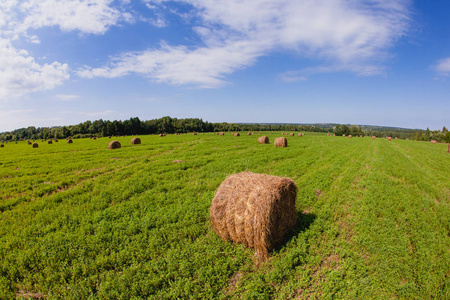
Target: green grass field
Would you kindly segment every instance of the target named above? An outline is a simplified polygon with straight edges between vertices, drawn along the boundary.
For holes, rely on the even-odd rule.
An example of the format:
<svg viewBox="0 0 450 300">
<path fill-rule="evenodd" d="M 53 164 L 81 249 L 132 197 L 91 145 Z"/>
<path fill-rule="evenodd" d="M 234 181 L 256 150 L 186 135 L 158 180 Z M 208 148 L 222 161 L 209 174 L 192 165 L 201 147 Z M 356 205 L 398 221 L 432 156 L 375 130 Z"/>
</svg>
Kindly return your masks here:
<svg viewBox="0 0 450 300">
<path fill-rule="evenodd" d="M 69 145 L 63 140 L 51 145 L 38 141 L 40 147 L 34 149 L 25 142 L 9 143 L 0 149 L 0 299 L 28 298 L 65 299 L 229 299 L 450 299 L 450 154 L 446 153 L 447 145 L 400 140 L 330 137 L 324 135 L 288 136 L 289 148 L 274 148 L 274 135 L 269 135 L 271 145 L 257 144 L 257 136 L 201 135 L 163 136 L 141 136 L 142 145 L 130 145 L 130 137 L 115 138 L 123 144 L 121 149 L 107 150 L 109 139 L 80 139 Z M 291 177 L 299 187 L 296 202 L 299 224 L 288 237 L 286 242 L 273 252 L 268 260 L 257 266 L 253 250 L 220 240 L 212 229 L 209 220 L 209 206 L 217 188 L 228 175 L 243 171 Z"/>
</svg>

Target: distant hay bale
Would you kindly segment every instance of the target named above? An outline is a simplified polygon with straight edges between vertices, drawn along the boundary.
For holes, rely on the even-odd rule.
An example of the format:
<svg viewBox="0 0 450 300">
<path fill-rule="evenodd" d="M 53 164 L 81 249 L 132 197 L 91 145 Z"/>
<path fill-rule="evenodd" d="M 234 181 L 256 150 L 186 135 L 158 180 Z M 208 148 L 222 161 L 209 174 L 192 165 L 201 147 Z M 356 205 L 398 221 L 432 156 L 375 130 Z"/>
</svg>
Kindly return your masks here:
<svg viewBox="0 0 450 300">
<path fill-rule="evenodd" d="M 289 178 L 246 172 L 242 172 L 227 177 L 220 185 L 212 202 L 210 210 L 210 219 L 214 230 L 224 241 L 231 241 L 254 249 L 260 261 L 266 259 L 269 252 L 283 241 L 287 232 L 296 226 L 297 218 L 295 207 L 296 192 L 297 188 L 293 180 Z"/>
<path fill-rule="evenodd" d="M 138 137 L 134 137 L 136 138 L 132 138 L 131 141 L 131 145 L 140 144 L 141 144 L 141 139 Z"/>
<path fill-rule="evenodd" d="M 5 144 L 1 144 L 0 147 L 2 147 L 3 149 L 4 145 Z"/>
<path fill-rule="evenodd" d="M 108 136 L 108 138 L 111 138 L 111 136 Z"/>
<path fill-rule="evenodd" d="M 157 136 L 161 137 L 165 137 L 167 135 L 165 134 L 160 134 Z"/>
<path fill-rule="evenodd" d="M 298 137 L 302 137 L 303 135 L 304 134 L 300 133 L 299 132 Z"/>
<path fill-rule="evenodd" d="M 53 143 L 51 139 L 50 141 L 49 139 L 48 144 L 52 144 Z"/>
<path fill-rule="evenodd" d="M 32 142 L 30 141 L 28 141 L 28 145 L 32 145 Z"/>
<path fill-rule="evenodd" d="M 240 136 L 240 134 L 241 133 L 238 132 L 234 133 L 234 136 Z"/>
<path fill-rule="evenodd" d="M 447 151 L 447 153 L 450 153 L 450 144 L 448 144 Z"/>
<path fill-rule="evenodd" d="M 282 135 L 284 135 L 283 131 L 281 134 Z"/>
<path fill-rule="evenodd" d="M 224 132 L 220 132 L 219 135 L 222 136 L 224 135 Z"/>
<path fill-rule="evenodd" d="M 251 136 L 253 134 L 251 132 L 247 132 L 247 135 Z"/>
<path fill-rule="evenodd" d="M 431 140 L 432 145 L 433 144 L 437 143 L 437 141 L 435 140 Z"/>
<path fill-rule="evenodd" d="M 346 135 L 344 134 L 341 136 L 346 137 Z"/>
<path fill-rule="evenodd" d="M 376 139 L 376 136 L 372 136 L 372 139 Z"/>
<path fill-rule="evenodd" d="M 294 136 L 296 134 L 292 133 L 291 132 L 290 136 Z"/>
<path fill-rule="evenodd" d="M 274 143 L 275 147 L 287 147 L 287 139 L 284 137 L 278 137 L 277 139 L 276 137 Z"/>
<path fill-rule="evenodd" d="M 398 138 L 399 137 L 395 137 L 396 141 Z"/>
<path fill-rule="evenodd" d="M 333 134 L 333 136 L 336 136 L 336 134 Z"/>
<path fill-rule="evenodd" d="M 197 132 L 193 132 L 193 135 L 197 135 L 198 133 Z"/>
<path fill-rule="evenodd" d="M 387 140 L 390 141 L 392 140 L 392 137 L 387 137 Z"/>
<path fill-rule="evenodd" d="M 94 140 L 96 140 L 96 137 L 91 138 Z"/>
<path fill-rule="evenodd" d="M 269 138 L 266 136 L 262 136 L 258 138 L 258 143 L 261 144 L 269 144 Z"/>
<path fill-rule="evenodd" d="M 349 135 L 348 138 L 352 138 L 352 135 Z"/>
<path fill-rule="evenodd" d="M 73 142 L 73 140 L 71 139 L 67 139 L 67 143 L 72 144 Z"/>
<path fill-rule="evenodd" d="M 39 146 L 39 144 L 37 143 L 33 143 L 32 146 L 34 148 L 38 148 Z"/>
<path fill-rule="evenodd" d="M 54 142 L 59 142 L 59 140 L 58 139 L 54 139 Z"/>
<path fill-rule="evenodd" d="M 111 141 L 108 145 L 108 149 L 117 149 L 121 148 L 121 143 L 119 141 L 115 140 Z"/>
</svg>

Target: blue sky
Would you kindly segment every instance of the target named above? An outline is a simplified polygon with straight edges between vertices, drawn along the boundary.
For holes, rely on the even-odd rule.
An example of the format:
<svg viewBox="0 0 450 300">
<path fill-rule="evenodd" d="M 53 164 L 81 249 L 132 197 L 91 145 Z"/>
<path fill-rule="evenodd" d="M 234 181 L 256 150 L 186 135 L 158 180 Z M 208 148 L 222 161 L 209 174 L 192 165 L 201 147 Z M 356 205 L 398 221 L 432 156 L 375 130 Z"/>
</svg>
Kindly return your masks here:
<svg viewBox="0 0 450 300">
<path fill-rule="evenodd" d="M 421 1 L 393 0 L 184 0 L 175 1 L 155 0 L 5 0 L 0 2 L 0 132 L 30 126 L 54 126 L 75 124 L 89 120 L 122 120 L 137 116 L 142 120 L 170 116 L 179 118 L 196 117 L 212 122 L 343 123 L 438 129 L 450 124 L 450 2 L 446 0 Z"/>
</svg>

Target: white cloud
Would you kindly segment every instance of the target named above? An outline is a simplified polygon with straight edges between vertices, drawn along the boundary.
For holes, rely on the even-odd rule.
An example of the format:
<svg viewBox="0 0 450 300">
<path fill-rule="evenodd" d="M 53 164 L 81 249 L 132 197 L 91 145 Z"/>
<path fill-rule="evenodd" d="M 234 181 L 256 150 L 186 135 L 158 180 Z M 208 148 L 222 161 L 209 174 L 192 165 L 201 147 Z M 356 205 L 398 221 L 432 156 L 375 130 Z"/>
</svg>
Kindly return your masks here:
<svg viewBox="0 0 450 300">
<path fill-rule="evenodd" d="M 51 26 L 56 26 L 65 31 L 77 31 L 90 34 L 103 34 L 112 26 L 123 20 L 129 22 L 133 21 L 131 15 L 127 12 L 122 12 L 112 6 L 113 0 L 1 0 L 0 5 L 0 99 L 5 100 L 32 92 L 52 89 L 69 79 L 69 65 L 57 62 L 38 64 L 30 53 L 25 50 L 14 47 L 14 42 L 24 36 L 32 44 L 40 44 L 38 35 L 29 35 L 28 30 Z M 126 5 L 128 1 L 122 1 L 122 5 Z"/>
<path fill-rule="evenodd" d="M 193 29 L 201 38 L 204 45 L 194 48 L 182 46 L 169 46 L 163 43 L 159 49 L 152 49 L 141 52 L 128 52 L 115 57 L 108 66 L 97 68 L 87 67 L 77 73 L 83 77 L 119 77 L 135 73 L 147 76 L 155 81 L 173 84 L 191 84 L 201 87 L 216 87 L 226 83 L 225 75 L 254 64 L 258 58 L 274 51 L 295 51 L 299 56 L 319 60 L 327 66 L 326 72 L 337 71 L 348 71 L 363 75 L 371 75 L 381 73 L 383 69 L 380 65 L 388 55 L 387 50 L 398 38 L 405 34 L 408 26 L 409 0 L 369 0 L 363 1 L 321 0 L 177 0 L 179 2 L 191 5 L 198 18 Z M 164 8 L 163 0 L 143 0 L 152 7 Z M 312 70 L 300 70 L 294 77 L 302 80 Z M 284 75 L 288 81 L 289 73 Z M 316 69 L 315 73 L 324 72 Z"/>
<path fill-rule="evenodd" d="M 450 73 L 450 57 L 446 58 L 445 58 L 439 61 L 437 65 L 435 66 L 435 70 L 439 73 L 445 76 L 448 76 Z"/>
<path fill-rule="evenodd" d="M 67 64 L 63 64 L 56 62 L 40 65 L 24 50 L 18 50 L 14 48 L 8 40 L 0 39 L 0 99 L 6 100 L 15 97 L 21 96 L 27 93 L 51 89 L 61 84 L 69 78 L 69 68 Z"/>
</svg>

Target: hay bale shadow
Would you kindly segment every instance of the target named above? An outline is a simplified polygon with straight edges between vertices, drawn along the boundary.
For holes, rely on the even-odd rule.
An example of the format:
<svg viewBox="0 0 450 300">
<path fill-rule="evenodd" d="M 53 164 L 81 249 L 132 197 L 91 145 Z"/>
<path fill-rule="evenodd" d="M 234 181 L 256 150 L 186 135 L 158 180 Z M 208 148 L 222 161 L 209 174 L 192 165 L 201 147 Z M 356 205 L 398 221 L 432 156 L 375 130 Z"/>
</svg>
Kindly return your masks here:
<svg viewBox="0 0 450 300">
<path fill-rule="evenodd" d="M 317 217 L 317 215 L 312 213 L 304 213 L 300 211 L 301 212 L 297 212 L 297 223 L 295 227 L 291 230 L 287 232 L 284 239 L 274 247 L 273 251 L 276 252 L 280 251 L 292 238 L 305 231 L 309 229 L 310 227 L 314 222 Z"/>
</svg>

